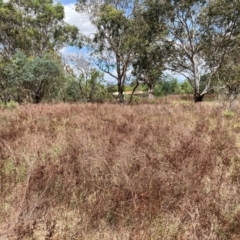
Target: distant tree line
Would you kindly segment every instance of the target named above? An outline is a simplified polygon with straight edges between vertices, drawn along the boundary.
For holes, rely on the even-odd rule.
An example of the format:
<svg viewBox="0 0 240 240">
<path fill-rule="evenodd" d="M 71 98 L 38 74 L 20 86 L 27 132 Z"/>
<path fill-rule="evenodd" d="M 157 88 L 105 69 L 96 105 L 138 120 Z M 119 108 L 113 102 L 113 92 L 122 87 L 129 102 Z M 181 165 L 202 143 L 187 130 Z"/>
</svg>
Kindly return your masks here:
<svg viewBox="0 0 240 240">
<path fill-rule="evenodd" d="M 6 1 L 0 0 L 0 98 L 2 102 L 10 101 L 40 103 L 38 102 L 66 101 L 99 102 L 112 98 L 112 91 L 118 92 L 118 103 L 124 103 L 124 91 L 128 88 L 133 92 L 142 88 L 150 96 L 163 96 L 169 94 L 193 94 L 194 102 L 200 102 L 208 92 L 222 92 L 238 94 L 240 87 L 240 74 L 238 50 L 240 46 L 240 0 L 204 0 L 198 1 L 158 0 L 77 0 L 76 9 L 80 15 L 83 11 L 88 13 L 96 31 L 91 38 L 80 33 L 76 26 L 69 25 L 64 20 L 64 9 L 62 5 L 51 0 L 32 0 L 20 1 L 12 0 Z M 58 51 L 67 46 L 74 46 L 80 49 L 85 45 L 89 52 L 90 60 L 76 54 L 61 56 Z M 163 77 L 166 71 L 181 74 L 186 80 L 180 83 L 175 79 Z M 104 74 L 110 75 L 115 82 L 113 87 L 104 80 Z"/>
</svg>

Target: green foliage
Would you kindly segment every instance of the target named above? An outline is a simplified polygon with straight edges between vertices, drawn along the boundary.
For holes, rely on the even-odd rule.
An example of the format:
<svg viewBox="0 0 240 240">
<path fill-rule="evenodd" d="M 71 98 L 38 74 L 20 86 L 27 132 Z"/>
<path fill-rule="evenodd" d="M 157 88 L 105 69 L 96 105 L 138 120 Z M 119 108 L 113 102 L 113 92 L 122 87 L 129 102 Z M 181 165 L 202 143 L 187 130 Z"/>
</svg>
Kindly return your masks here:
<svg viewBox="0 0 240 240">
<path fill-rule="evenodd" d="M 0 4 L 0 29 L 1 33 L 0 40 L 0 55 L 9 60 L 14 53 L 16 49 L 20 49 L 28 56 L 40 56 L 46 52 L 60 49 L 67 44 L 74 44 L 80 46 L 78 39 L 78 31 L 77 27 L 68 24 L 64 22 L 64 7 L 59 3 L 54 4 L 52 0 L 44 0 L 42 1 L 36 0 L 21 1 L 9 0 L 8 2 Z"/>
<path fill-rule="evenodd" d="M 112 84 L 108 83 L 106 86 L 107 92 L 111 94 L 118 91 L 118 88 L 116 84 Z"/>
<path fill-rule="evenodd" d="M 77 78 L 79 79 L 71 78 L 70 78 L 66 85 L 64 92 L 65 97 L 67 101 L 74 101 L 93 102 L 101 102 L 105 99 L 107 98 L 107 90 L 104 86 L 105 82 L 103 78 L 103 74 L 98 71 L 95 69 L 91 69 L 89 74 L 86 75 L 82 74 Z"/>
<path fill-rule="evenodd" d="M 15 165 L 13 160 L 10 158 L 8 160 L 7 158 L 7 163 L 6 163 L 4 171 L 5 171 L 6 175 L 10 175 L 14 174 L 16 169 L 15 170 Z"/>
<path fill-rule="evenodd" d="M 189 94 L 193 93 L 193 89 L 189 82 L 186 80 L 181 84 L 181 87 L 185 94 Z"/>
<path fill-rule="evenodd" d="M 5 106 L 7 109 L 15 109 L 17 107 L 17 103 L 14 101 L 12 100 L 8 102 L 7 103 Z"/>
<path fill-rule="evenodd" d="M 13 82 L 17 89 L 23 89 L 27 90 L 34 103 L 38 103 L 42 101 L 43 98 L 46 91 L 57 86 L 58 78 L 60 74 L 60 66 L 54 60 L 50 54 L 45 54 L 41 57 L 35 57 L 37 58 L 32 57 L 28 58 L 23 52 L 17 51 L 13 58 L 12 62 L 7 65 L 4 71 L 6 76 L 9 81 Z"/>
<path fill-rule="evenodd" d="M 160 96 L 164 96 L 164 94 L 162 90 L 162 85 L 160 84 L 156 84 L 153 90 L 153 92 L 154 96 L 159 97 Z"/>
<path fill-rule="evenodd" d="M 64 7 L 59 3 L 55 3 L 51 0 L 45 0 L 41 1 L 37 0 L 20 1 L 10 0 L 6 2 L 0 2 L 0 95 L 1 100 L 6 103 L 12 99 L 19 102 L 26 101 L 32 101 L 37 103 L 43 100 L 51 101 L 53 99 L 59 98 L 65 81 L 63 70 L 59 66 L 62 64 L 60 58 L 57 56 L 56 51 L 67 45 L 73 45 L 81 47 L 77 27 L 68 24 L 64 22 Z"/>
<path fill-rule="evenodd" d="M 123 11 L 118 10 L 113 7 L 107 4 L 102 6 L 99 12 L 98 18 L 94 23 L 99 31 L 95 34 L 93 41 L 94 42 L 98 44 L 98 48 L 97 52 L 101 52 L 100 53 L 104 50 L 113 51 L 113 50 L 118 51 L 119 54 L 128 50 L 127 47 L 127 39 L 125 34 L 126 34 L 129 27 L 129 21 L 124 15 Z M 107 45 L 105 41 L 105 39 L 108 43 Z M 118 47 L 118 49 L 115 48 Z"/>
<path fill-rule="evenodd" d="M 94 0 L 89 0 L 83 1 L 79 0 L 78 5 L 79 9 L 88 8 L 92 14 L 93 22 L 98 30 L 94 40 L 97 44 L 98 64 L 102 70 L 108 73 L 118 80 L 118 91 L 123 92 L 126 74 L 121 71 L 131 65 L 132 74 L 137 81 L 143 82 L 147 85 L 150 92 L 160 79 L 162 72 L 166 69 L 182 74 L 187 80 L 182 86 L 178 85 L 173 93 L 179 94 L 190 93 L 194 93 L 195 102 L 202 101 L 203 96 L 207 93 L 212 91 L 212 87 L 217 83 L 214 80 L 214 76 L 225 64 L 225 59 L 232 55 L 238 55 L 237 50 L 240 44 L 239 38 L 240 26 L 240 21 L 238 17 L 240 10 L 238 1 L 236 0 L 230 2 L 226 0 L 202 1 L 183 1 L 171 0 L 157 1 L 153 0 L 137 1 L 125 1 L 105 0 L 101 1 L 101 8 L 99 9 L 98 1 Z M 155 87 L 155 94 L 159 95 L 173 92 L 167 84 Z M 123 59 L 127 52 L 131 59 Z M 112 74 L 115 69 L 118 75 Z M 226 76 L 234 75 L 234 73 Z"/>
<path fill-rule="evenodd" d="M 156 96 L 162 96 L 170 94 L 174 94 L 176 90 L 177 86 L 178 88 L 178 83 L 176 78 L 169 78 L 165 80 L 163 80 L 154 87 L 153 94 Z"/>
<path fill-rule="evenodd" d="M 161 9 L 148 7 L 148 11 L 139 5 L 136 8 L 134 12 L 134 18 L 131 25 L 132 31 L 132 44 L 134 48 L 134 58 L 132 64 L 133 69 L 132 73 L 135 78 L 140 81 L 144 83 L 148 86 L 148 90 L 151 92 L 153 87 L 157 84 L 161 76 L 164 69 L 165 60 L 166 56 L 166 46 L 162 43 L 164 38 L 166 37 L 165 25 L 164 21 L 160 22 L 158 20 L 161 13 Z"/>
<path fill-rule="evenodd" d="M 178 82 L 176 78 L 175 78 L 170 77 L 164 80 L 163 80 L 155 85 L 153 92 L 154 95 L 157 96 L 163 96 L 171 94 L 192 94 L 193 92 L 192 86 L 191 86 L 187 80 L 181 83 Z"/>
<path fill-rule="evenodd" d="M 239 5 L 239 1 L 220 1 L 216 0 L 212 1 L 162 1 L 146 0 L 144 3 L 144 15 L 152 24 L 158 33 L 161 40 L 163 29 L 157 27 L 163 25 L 168 36 L 161 41 L 158 41 L 158 45 L 163 46 L 167 49 L 165 56 L 168 69 L 181 74 L 187 79 L 194 89 L 195 101 L 201 101 L 203 96 L 210 91 L 214 83 L 212 80 L 215 73 L 224 65 L 224 61 L 227 56 L 233 52 L 237 53 L 240 43 L 239 39 L 240 23 L 238 16 L 240 10 Z M 178 92 L 181 93 L 182 91 L 179 87 Z"/>
<path fill-rule="evenodd" d="M 125 14 L 124 10 L 118 9 L 111 4 L 105 4 L 101 5 L 100 9 L 95 17 L 96 17 L 93 22 L 97 29 L 97 31 L 92 42 L 94 44 L 95 50 L 93 54 L 95 58 L 95 62 L 100 69 L 114 78 L 117 82 L 118 89 L 119 95 L 119 102 L 122 103 L 124 102 L 123 93 L 126 81 L 127 81 L 127 72 L 129 69 L 132 62 L 133 54 L 132 37 L 133 35 L 131 25 L 131 19 Z"/>
<path fill-rule="evenodd" d="M 188 1 L 166 0 L 162 1 L 148 0 L 141 1 L 113 0 L 102 0 L 100 5 L 98 0 L 78 0 L 78 10 L 89 10 L 90 18 L 97 30 L 93 38 L 81 37 L 76 26 L 69 25 L 64 20 L 64 6 L 51 0 L 34 0 L 20 1 L 12 0 L 6 1 L 0 0 L 0 99 L 6 103 L 11 99 L 20 102 L 27 99 L 37 103 L 44 100 L 49 101 L 53 99 L 68 99 L 72 101 L 99 101 L 105 97 L 108 90 L 104 85 L 98 74 L 92 72 L 90 77 L 80 76 L 78 80 L 68 79 L 62 69 L 58 69 L 62 61 L 57 57 L 56 52 L 63 47 L 71 45 L 81 47 L 83 38 L 93 48 L 92 57 L 101 71 L 106 73 L 116 80 L 117 89 L 119 93 L 119 102 L 123 102 L 123 92 L 128 81 L 133 79 L 138 87 L 158 96 L 170 94 L 190 94 L 194 93 L 195 101 L 201 101 L 203 96 L 212 90 L 215 86 L 228 89 L 230 92 L 239 93 L 239 76 L 238 49 L 240 45 L 240 22 L 239 17 L 240 9 L 238 0 Z M 162 74 L 167 69 L 182 74 L 187 80 L 181 83 L 169 79 L 161 82 Z"/>
<path fill-rule="evenodd" d="M 230 110 L 226 110 L 223 112 L 223 116 L 227 117 L 228 118 L 232 118 L 234 116 L 234 112 Z"/>
<path fill-rule="evenodd" d="M 233 53 L 227 56 L 218 72 L 214 77 L 213 81 L 215 86 L 214 91 L 219 94 L 219 98 L 221 94 L 224 99 L 228 99 L 233 95 L 237 96 L 240 92 L 240 67 L 239 63 L 240 63 L 238 55 L 238 52 L 233 52 Z"/>
<path fill-rule="evenodd" d="M 178 94 L 191 94 L 193 93 L 193 89 L 189 82 L 186 80 L 182 83 L 178 84 L 178 86 L 175 90 L 175 93 Z"/>
</svg>

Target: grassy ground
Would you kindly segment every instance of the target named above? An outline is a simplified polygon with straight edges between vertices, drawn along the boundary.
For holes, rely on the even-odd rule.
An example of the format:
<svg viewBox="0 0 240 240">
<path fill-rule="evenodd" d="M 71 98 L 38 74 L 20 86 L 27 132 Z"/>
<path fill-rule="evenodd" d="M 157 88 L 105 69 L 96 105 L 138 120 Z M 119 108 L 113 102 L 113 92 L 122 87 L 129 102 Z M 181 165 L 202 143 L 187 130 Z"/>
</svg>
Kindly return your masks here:
<svg viewBox="0 0 240 240">
<path fill-rule="evenodd" d="M 233 112 L 216 103 L 208 103 L 194 104 L 190 102 L 182 102 L 162 100 L 161 103 L 143 104 L 122 107 L 114 104 L 76 104 L 32 105 L 18 106 L 14 109 L 2 108 L 0 112 L 0 239 L 89 239 L 153 240 L 160 239 L 196 240 L 231 239 L 236 240 L 240 238 L 240 107 L 236 106 Z"/>
</svg>

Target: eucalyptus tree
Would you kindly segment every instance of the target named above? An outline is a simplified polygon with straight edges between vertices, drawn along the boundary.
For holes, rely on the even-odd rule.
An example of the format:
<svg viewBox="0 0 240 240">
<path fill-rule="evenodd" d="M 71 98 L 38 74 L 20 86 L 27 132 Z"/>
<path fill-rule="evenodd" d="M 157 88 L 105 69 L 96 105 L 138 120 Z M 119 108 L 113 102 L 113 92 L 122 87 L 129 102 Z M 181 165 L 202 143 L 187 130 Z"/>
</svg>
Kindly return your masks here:
<svg viewBox="0 0 240 240">
<path fill-rule="evenodd" d="M 41 57 L 31 58 L 33 57 L 27 57 L 22 51 L 17 51 L 13 57 L 11 62 L 4 68 L 4 73 L 9 82 L 11 82 L 16 89 L 21 91 L 23 89 L 27 91 L 27 97 L 30 97 L 34 103 L 40 103 L 48 91 L 50 91 L 57 88 L 59 83 L 58 83 L 61 71 L 59 64 L 54 59 L 54 57 L 49 54 L 45 54 Z"/>
<path fill-rule="evenodd" d="M 159 1 L 151 0 L 146 0 L 145 3 L 147 7 L 148 16 L 151 17 L 151 13 L 159 10 L 159 20 L 165 23 L 167 27 L 168 35 L 165 42 L 169 47 L 169 54 L 167 68 L 172 71 L 182 74 L 190 83 L 194 90 L 194 98 L 195 102 L 202 101 L 205 94 L 211 90 L 211 85 L 213 77 L 222 66 L 227 55 L 236 50 L 239 45 L 238 37 L 240 24 L 239 14 L 240 8 L 239 0 L 228 1 L 226 0 L 214 0 L 210 1 L 206 0 L 185 0 L 181 1 L 175 0 L 163 0 Z M 202 82 L 203 76 L 207 77 L 206 81 Z"/>
<path fill-rule="evenodd" d="M 11 59 L 11 56 L 15 53 L 16 49 L 20 49 L 29 56 L 39 56 L 46 52 L 58 50 L 67 44 L 78 44 L 78 31 L 77 27 L 68 24 L 64 22 L 64 7 L 59 3 L 54 4 L 53 0 L 25 0 L 21 1 L 15 0 L 10 0 L 6 2 L 0 1 L 0 29 L 1 33 L 0 38 L 0 55 L 6 59 Z"/>
<path fill-rule="evenodd" d="M 135 52 L 136 52 L 136 31 L 134 19 L 135 10 L 143 0 L 78 0 L 77 7 L 77 11 L 87 11 L 89 14 L 92 22 L 97 29 L 91 42 L 94 50 L 92 56 L 97 66 L 104 72 L 108 74 L 117 81 L 118 89 L 118 95 L 119 103 L 123 103 L 124 101 L 123 93 L 125 84 L 127 80 L 131 75 L 132 66 Z"/>
<path fill-rule="evenodd" d="M 97 14 L 99 11 L 100 7 L 106 4 L 112 5 L 115 9 L 120 10 L 124 10 L 125 12 L 128 16 L 132 15 L 135 10 L 136 7 L 143 3 L 143 0 L 77 0 L 76 6 L 76 10 L 80 12 L 87 12 L 92 20 L 96 18 Z"/>
<path fill-rule="evenodd" d="M 218 99 L 232 99 L 230 98 L 236 99 L 240 93 L 240 66 L 239 55 L 237 51 L 235 51 L 224 59 L 222 66 L 214 77 L 213 81 L 217 86 L 214 90 L 218 95 Z"/>
<path fill-rule="evenodd" d="M 77 27 L 68 24 L 64 22 L 64 7 L 59 3 L 54 3 L 53 0 L 25 0 L 21 1 L 15 0 L 10 0 L 6 1 L 0 0 L 0 55 L 1 59 L 0 76 L 0 82 L 1 88 L 0 97 L 5 98 L 5 94 L 9 97 L 11 95 L 21 95 L 20 92 L 32 91 L 35 103 L 41 101 L 44 94 L 46 97 L 47 91 L 51 96 L 50 90 L 46 91 L 46 74 L 45 76 L 47 65 L 49 66 L 49 71 L 52 71 L 54 67 L 52 63 L 56 61 L 56 52 L 63 47 L 67 45 L 75 45 L 80 46 L 79 35 Z M 26 57 L 28 65 L 24 65 L 24 69 L 30 71 L 26 81 L 22 81 L 23 79 L 13 77 L 14 81 L 8 77 L 6 77 L 6 71 L 9 73 L 9 67 L 5 72 L 5 66 L 12 66 L 14 70 L 16 66 L 16 56 L 19 60 L 20 54 L 15 55 L 18 50 Z M 45 80 L 40 80 L 40 75 L 34 79 L 31 79 L 31 75 L 34 67 L 35 67 L 35 75 L 38 67 L 42 70 L 43 77 Z M 52 76 L 52 87 L 56 82 L 57 76 Z M 52 62 L 51 63 L 49 57 L 53 57 Z M 33 60 L 30 64 L 29 59 Z M 48 54 L 48 59 L 46 58 L 46 54 Z M 57 86 L 61 85 L 59 81 Z M 56 91 L 54 93 L 56 96 Z"/>
<path fill-rule="evenodd" d="M 96 27 L 97 31 L 93 39 L 95 46 L 95 50 L 93 55 L 96 63 L 101 70 L 110 75 L 118 81 L 119 103 L 123 102 L 123 92 L 125 83 L 127 78 L 133 76 L 136 83 L 133 92 L 137 89 L 140 80 L 148 86 L 150 96 L 154 85 L 159 79 L 163 70 L 165 54 L 165 45 L 160 45 L 161 39 L 166 32 L 165 24 L 160 22 L 156 23 L 159 19 L 159 10 L 149 14 L 148 9 L 143 0 L 78 0 L 77 9 L 80 11 L 87 11 L 90 15 L 92 22 Z"/>
<path fill-rule="evenodd" d="M 124 101 L 123 95 L 125 83 L 126 83 L 133 57 L 134 53 L 131 43 L 132 30 L 131 25 L 131 20 L 125 16 L 124 12 L 116 9 L 110 5 L 103 5 L 103 6 L 99 15 L 99 19 L 97 19 L 95 23 L 97 28 L 97 32 L 94 37 L 93 41 L 96 45 L 96 50 L 94 51 L 95 61 L 96 65 L 104 72 L 108 74 L 112 77 L 117 80 L 118 90 L 119 103 L 123 103 Z"/>
<path fill-rule="evenodd" d="M 139 80 L 148 86 L 148 94 L 150 97 L 154 86 L 161 78 L 162 74 L 164 70 L 164 65 L 168 52 L 167 45 L 163 43 L 167 33 L 166 25 L 163 21 L 159 21 L 159 15 L 163 15 L 161 14 L 162 9 L 150 9 L 142 3 L 141 5 L 136 5 L 134 11 L 134 21 L 133 28 L 134 36 L 133 41 L 134 47 L 134 58 L 132 64 L 133 69 L 132 73 L 136 78 L 136 84 L 135 89 L 138 85 Z M 151 10 L 151 12 L 148 11 Z"/>
</svg>

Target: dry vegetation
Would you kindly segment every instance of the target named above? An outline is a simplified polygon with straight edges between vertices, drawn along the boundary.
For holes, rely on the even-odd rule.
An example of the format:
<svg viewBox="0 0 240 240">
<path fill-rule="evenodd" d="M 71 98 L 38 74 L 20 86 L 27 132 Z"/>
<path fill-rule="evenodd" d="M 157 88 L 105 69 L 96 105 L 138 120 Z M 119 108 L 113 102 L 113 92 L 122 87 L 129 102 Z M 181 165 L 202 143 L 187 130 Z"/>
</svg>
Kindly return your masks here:
<svg viewBox="0 0 240 240">
<path fill-rule="evenodd" d="M 187 240 L 240 239 L 240 108 L 236 107 L 234 113 L 217 104 L 211 103 L 194 104 L 185 102 L 180 103 L 165 101 L 161 103 L 136 105 L 122 107 L 111 104 L 77 104 L 33 105 L 19 106 L 15 109 L 1 109 L 0 114 L 0 239 L 37 239 L 54 240 L 72 239 L 141 240 L 169 239 Z"/>
</svg>

